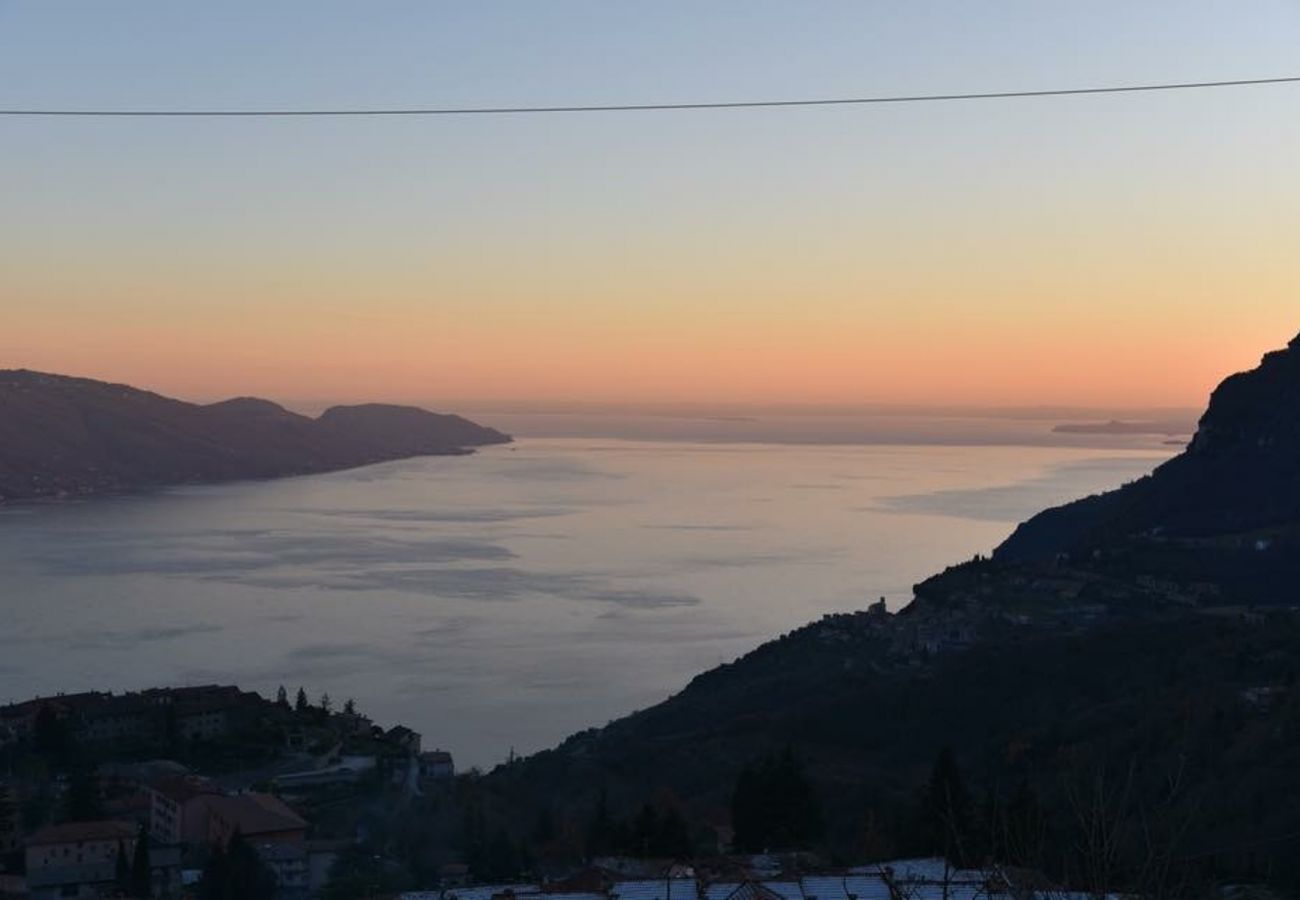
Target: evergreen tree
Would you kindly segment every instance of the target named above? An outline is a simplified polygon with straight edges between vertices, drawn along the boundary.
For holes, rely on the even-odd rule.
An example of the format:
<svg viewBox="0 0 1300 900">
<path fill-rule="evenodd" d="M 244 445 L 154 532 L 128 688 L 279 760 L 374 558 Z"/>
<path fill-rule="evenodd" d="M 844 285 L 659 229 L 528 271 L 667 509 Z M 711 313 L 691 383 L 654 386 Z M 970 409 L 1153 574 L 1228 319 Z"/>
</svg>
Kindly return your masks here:
<svg viewBox="0 0 1300 900">
<path fill-rule="evenodd" d="M 47 704 L 39 708 L 33 724 L 33 734 L 36 748 L 40 754 L 54 759 L 62 763 L 70 748 L 71 740 L 67 725 L 54 708 Z"/>
<path fill-rule="evenodd" d="M 303 687 L 300 687 L 297 692 L 294 707 L 297 712 L 304 712 L 309 708 L 310 704 L 306 693 Z"/>
<path fill-rule="evenodd" d="M 1045 815 L 1037 794 L 1027 780 L 1021 780 L 1006 806 L 1002 830 L 1004 845 L 1003 852 L 1008 862 L 1027 867 L 1041 866 L 1047 839 Z"/>
<path fill-rule="evenodd" d="M 174 754 L 182 749 L 183 738 L 176 710 L 174 704 L 168 703 L 164 711 L 164 739 L 169 751 Z"/>
<path fill-rule="evenodd" d="M 275 704 L 284 709 L 288 709 L 290 706 L 288 699 L 287 691 L 284 685 L 282 684 L 277 688 Z"/>
<path fill-rule="evenodd" d="M 652 848 L 651 856 L 679 859 L 690 859 L 694 857 L 694 847 L 686 823 L 679 810 L 674 806 L 669 806 L 659 818 L 658 827 Z"/>
<path fill-rule="evenodd" d="M 146 831 L 142 825 L 137 838 L 130 870 L 130 895 L 139 898 L 147 898 L 151 896 L 152 885 L 149 838 Z"/>
<path fill-rule="evenodd" d="M 556 832 L 551 810 L 548 805 L 541 809 L 535 822 L 531 837 L 534 844 L 545 845 L 555 840 Z"/>
<path fill-rule="evenodd" d="M 642 807 L 632 825 L 629 844 L 627 848 L 633 856 L 644 857 L 656 856 L 657 842 L 659 831 L 659 819 L 657 811 L 647 802 Z"/>
<path fill-rule="evenodd" d="M 760 794 L 757 773 L 747 764 L 738 776 L 731 800 L 731 813 L 734 849 L 738 852 L 761 852 L 766 835 L 766 823 L 762 821 Z"/>
<path fill-rule="evenodd" d="M 237 830 L 224 848 L 218 846 L 214 848 L 204 873 L 200 891 L 200 900 L 273 900 L 276 888 L 274 875 L 261 861 L 254 850 Z"/>
<path fill-rule="evenodd" d="M 349 697 L 345 702 L 343 709 L 343 712 L 348 715 L 356 715 L 356 709 L 355 700 Z"/>
<path fill-rule="evenodd" d="M 782 754 L 766 756 L 756 764 L 742 769 L 732 796 L 732 821 L 734 833 L 734 849 L 740 852 L 762 852 L 766 850 L 806 848 L 821 838 L 824 828 L 820 802 L 813 787 L 806 777 L 802 764 L 791 748 L 787 748 Z"/>
<path fill-rule="evenodd" d="M 327 714 L 331 711 L 332 701 L 327 691 L 321 695 L 319 706 L 322 711 Z"/>
<path fill-rule="evenodd" d="M 103 811 L 97 783 L 92 773 L 82 770 L 71 776 L 64 800 L 63 821 L 89 821 L 103 818 Z"/>
<path fill-rule="evenodd" d="M 598 796 L 597 803 L 587 829 L 586 842 L 586 852 L 589 857 L 606 856 L 618 853 L 621 848 L 621 837 L 617 824 L 609 812 L 607 792 L 602 788 Z"/>
<path fill-rule="evenodd" d="M 945 745 L 940 751 L 933 766 L 931 776 L 925 791 L 924 806 L 925 823 L 931 852 L 940 853 L 957 864 L 963 866 L 973 862 L 974 849 L 973 806 L 959 766 L 951 749 Z"/>
<path fill-rule="evenodd" d="M 399 867 L 375 854 L 372 848 L 355 845 L 342 852 L 329 872 L 329 880 L 321 893 L 322 900 L 355 900 L 363 897 L 386 896 L 396 896 L 403 890 L 411 887 L 409 875 Z"/>
<path fill-rule="evenodd" d="M 19 813 L 19 807 L 10 788 L 0 781 L 0 835 L 21 833 Z M 1 860 L 0 865 L 4 864 Z"/>
<path fill-rule="evenodd" d="M 487 845 L 485 854 L 481 861 L 479 876 L 489 881 L 498 881 L 513 880 L 520 876 L 522 869 L 522 856 L 504 828 L 498 828 Z"/>
<path fill-rule="evenodd" d="M 119 890 L 125 894 L 129 892 L 131 885 L 131 870 L 123 843 L 118 840 L 115 864 L 115 882 Z"/>
</svg>

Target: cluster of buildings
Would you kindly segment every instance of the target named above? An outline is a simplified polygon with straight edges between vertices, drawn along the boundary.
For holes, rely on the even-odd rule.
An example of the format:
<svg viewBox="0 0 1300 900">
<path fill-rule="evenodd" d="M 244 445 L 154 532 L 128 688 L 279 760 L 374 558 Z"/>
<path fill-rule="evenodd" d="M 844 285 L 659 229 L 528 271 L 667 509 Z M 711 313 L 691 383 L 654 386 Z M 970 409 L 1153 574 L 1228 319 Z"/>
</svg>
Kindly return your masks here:
<svg viewBox="0 0 1300 900">
<path fill-rule="evenodd" d="M 180 897 L 185 886 L 198 881 L 210 847 L 223 846 L 238 832 L 274 874 L 285 896 L 307 896 L 324 886 L 335 858 L 345 843 L 309 841 L 309 822 L 280 798 L 265 792 L 226 793 L 209 780 L 189 774 L 173 774 L 164 770 L 164 774 L 138 786 L 140 793 L 113 805 L 118 818 L 47 825 L 25 839 L 26 894 L 32 900 L 68 897 L 91 898 L 116 895 L 119 888 L 119 856 L 134 859 L 137 841 L 146 840 L 153 897 Z"/>
<path fill-rule="evenodd" d="M 816 869 L 798 873 L 788 870 L 777 857 L 762 856 L 728 861 L 724 866 L 670 864 L 652 878 L 634 861 L 597 860 L 595 865 L 568 878 L 541 883 L 446 887 L 437 891 L 417 891 L 401 894 L 401 900 L 1088 900 L 1092 895 L 1058 890 L 1037 882 L 1029 874 L 1003 869 L 958 869 L 941 858 L 897 860 L 838 870 Z"/>
<path fill-rule="evenodd" d="M 22 887 L 29 900 L 52 900 L 69 897 L 92 898 L 118 892 L 121 862 L 133 859 L 142 833 L 136 823 L 117 821 L 95 821 L 66 823 L 43 827 L 26 841 L 25 858 L 26 872 Z M 174 894 L 180 887 L 180 848 L 150 846 L 148 850 L 151 893 L 155 896 Z"/>
<path fill-rule="evenodd" d="M 223 738 L 255 718 L 267 704 L 257 693 L 243 691 L 234 686 L 208 685 L 193 687 L 153 689 L 129 693 L 88 692 L 35 699 L 0 707 L 0 746 L 34 737 L 38 730 L 38 721 L 43 716 L 65 729 L 69 740 L 85 744 L 163 743 L 170 740 L 193 742 Z"/>
<path fill-rule="evenodd" d="M 100 759 L 91 782 L 100 819 L 24 827 L 19 799 L 53 789 L 53 808 L 63 809 L 72 784 L 60 777 L 43 786 L 15 775 L 0 777 L 0 854 L 23 860 L 23 871 L 7 873 L 0 858 L 0 898 L 41 899 L 123 897 L 124 862 L 133 866 L 132 885 L 142 884 L 137 867 L 148 861 L 150 896 L 160 898 L 192 896 L 212 852 L 238 834 L 275 877 L 279 898 L 310 898 L 326 886 L 336 857 L 356 839 L 345 826 L 342 840 L 319 840 L 309 820 L 317 802 L 356 796 L 348 786 L 371 772 L 383 777 L 376 783 L 415 794 L 455 776 L 453 757 L 443 750 L 421 752 L 421 735 L 400 725 L 385 731 L 354 712 L 334 713 L 318 708 L 303 713 L 234 687 L 213 685 L 115 694 L 95 692 L 41 698 L 0 707 L 0 750 L 15 743 L 17 758 L 29 753 L 52 761 L 71 746 L 81 759 Z M 239 748 L 251 740 L 273 751 L 256 767 L 208 778 L 173 760 L 147 758 L 161 747 Z"/>
</svg>

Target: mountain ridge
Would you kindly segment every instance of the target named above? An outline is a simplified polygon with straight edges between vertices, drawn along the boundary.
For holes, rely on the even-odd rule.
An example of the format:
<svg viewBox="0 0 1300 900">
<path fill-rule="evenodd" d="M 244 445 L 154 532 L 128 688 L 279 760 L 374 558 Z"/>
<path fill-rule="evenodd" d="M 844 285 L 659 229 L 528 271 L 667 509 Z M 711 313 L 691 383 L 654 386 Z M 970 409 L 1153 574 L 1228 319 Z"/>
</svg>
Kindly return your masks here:
<svg viewBox="0 0 1300 900">
<path fill-rule="evenodd" d="M 829 849 L 852 856 L 868 834 L 880 856 L 937 851 L 915 828 L 929 764 L 944 747 L 953 750 L 990 809 L 996 810 L 1013 788 L 1035 798 L 1046 823 L 1041 851 L 1021 861 L 1059 874 L 1071 868 L 1081 784 L 1106 785 L 1130 807 L 1111 811 L 1124 826 L 1124 861 L 1141 861 L 1152 821 L 1179 834 L 1176 852 L 1244 878 L 1265 872 L 1300 882 L 1300 863 L 1275 837 L 1300 833 L 1300 814 L 1288 800 L 1300 786 L 1300 608 L 1300 495 L 1288 482 L 1300 461 L 1300 338 L 1217 388 L 1188 450 L 1131 485 L 1041 513 L 1022 524 L 992 558 L 977 556 L 915 585 L 913 602 L 895 614 L 878 605 L 807 624 L 704 673 L 662 702 L 570 737 L 557 747 L 497 768 L 485 780 L 503 820 L 528 821 L 542 809 L 577 831 L 599 803 L 631 812 L 658 797 L 673 797 L 707 832 L 727 822 L 731 790 L 746 767 L 765 754 L 791 747 L 802 757 L 826 807 Z"/>
<path fill-rule="evenodd" d="M 239 397 L 208 404 L 195 404 L 119 383 L 20 369 L 0 370 L 0 502 L 102 493 L 189 483 L 206 483 L 320 473 L 422 455 L 449 455 L 470 452 L 473 447 L 510 442 L 510 436 L 455 415 L 435 413 L 415 407 L 380 404 L 332 407 L 314 419 L 258 397 Z"/>
<path fill-rule="evenodd" d="M 1122 560 L 1133 568 L 1176 568 L 1186 575 L 1206 572 L 1238 601 L 1287 602 L 1300 571 L 1300 405 L 1300 340 L 1297 336 L 1285 348 L 1267 353 L 1256 368 L 1229 376 L 1216 387 L 1186 449 L 1147 476 L 1115 490 L 1042 511 L 1019 526 L 992 554 L 999 561 L 1093 560 L 1102 566 Z"/>
</svg>

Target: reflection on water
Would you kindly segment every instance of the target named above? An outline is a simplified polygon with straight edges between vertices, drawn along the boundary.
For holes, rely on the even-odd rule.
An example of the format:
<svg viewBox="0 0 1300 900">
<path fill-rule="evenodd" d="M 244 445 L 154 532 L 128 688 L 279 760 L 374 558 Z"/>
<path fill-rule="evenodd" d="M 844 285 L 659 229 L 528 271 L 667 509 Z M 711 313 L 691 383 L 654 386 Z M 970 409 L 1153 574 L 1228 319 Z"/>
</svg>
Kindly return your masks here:
<svg viewBox="0 0 1300 900">
<path fill-rule="evenodd" d="M 693 675 L 826 612 L 854 609 L 883 594 L 895 608 L 910 598 L 910 585 L 948 563 L 992 548 L 1021 519 L 1048 504 L 1113 486 L 1148 471 L 1163 457 L 1153 450 L 987 447 L 709 445 L 584 439 L 540 439 L 464 457 L 412 460 L 330 475 L 0 510 L 0 702 L 55 691 L 221 681 L 270 692 L 279 684 L 347 698 L 382 722 L 404 721 L 467 763 L 490 764 L 654 702 L 683 686 Z"/>
</svg>

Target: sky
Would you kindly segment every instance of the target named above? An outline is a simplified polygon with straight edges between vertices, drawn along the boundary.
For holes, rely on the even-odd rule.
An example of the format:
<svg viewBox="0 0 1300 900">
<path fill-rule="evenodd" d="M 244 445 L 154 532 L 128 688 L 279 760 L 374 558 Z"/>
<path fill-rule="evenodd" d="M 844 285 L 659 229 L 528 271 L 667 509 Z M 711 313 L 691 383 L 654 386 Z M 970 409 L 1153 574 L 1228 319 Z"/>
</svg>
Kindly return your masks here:
<svg viewBox="0 0 1300 900">
<path fill-rule="evenodd" d="M 486 403 L 840 403 L 1200 406 L 1212 385 L 1300 332 L 1300 84 L 1151 94 L 856 107 L 422 119 L 0 119 L 0 365 L 108 378 L 200 401 L 253 393 L 291 404 L 370 399 L 465 407 Z M 367 2 L 0 2 L 0 107 L 157 108 L 543 105 L 770 99 L 1031 89 L 1300 75 L 1300 2 L 1293 0 L 786 2 L 762 0 Z"/>
</svg>

